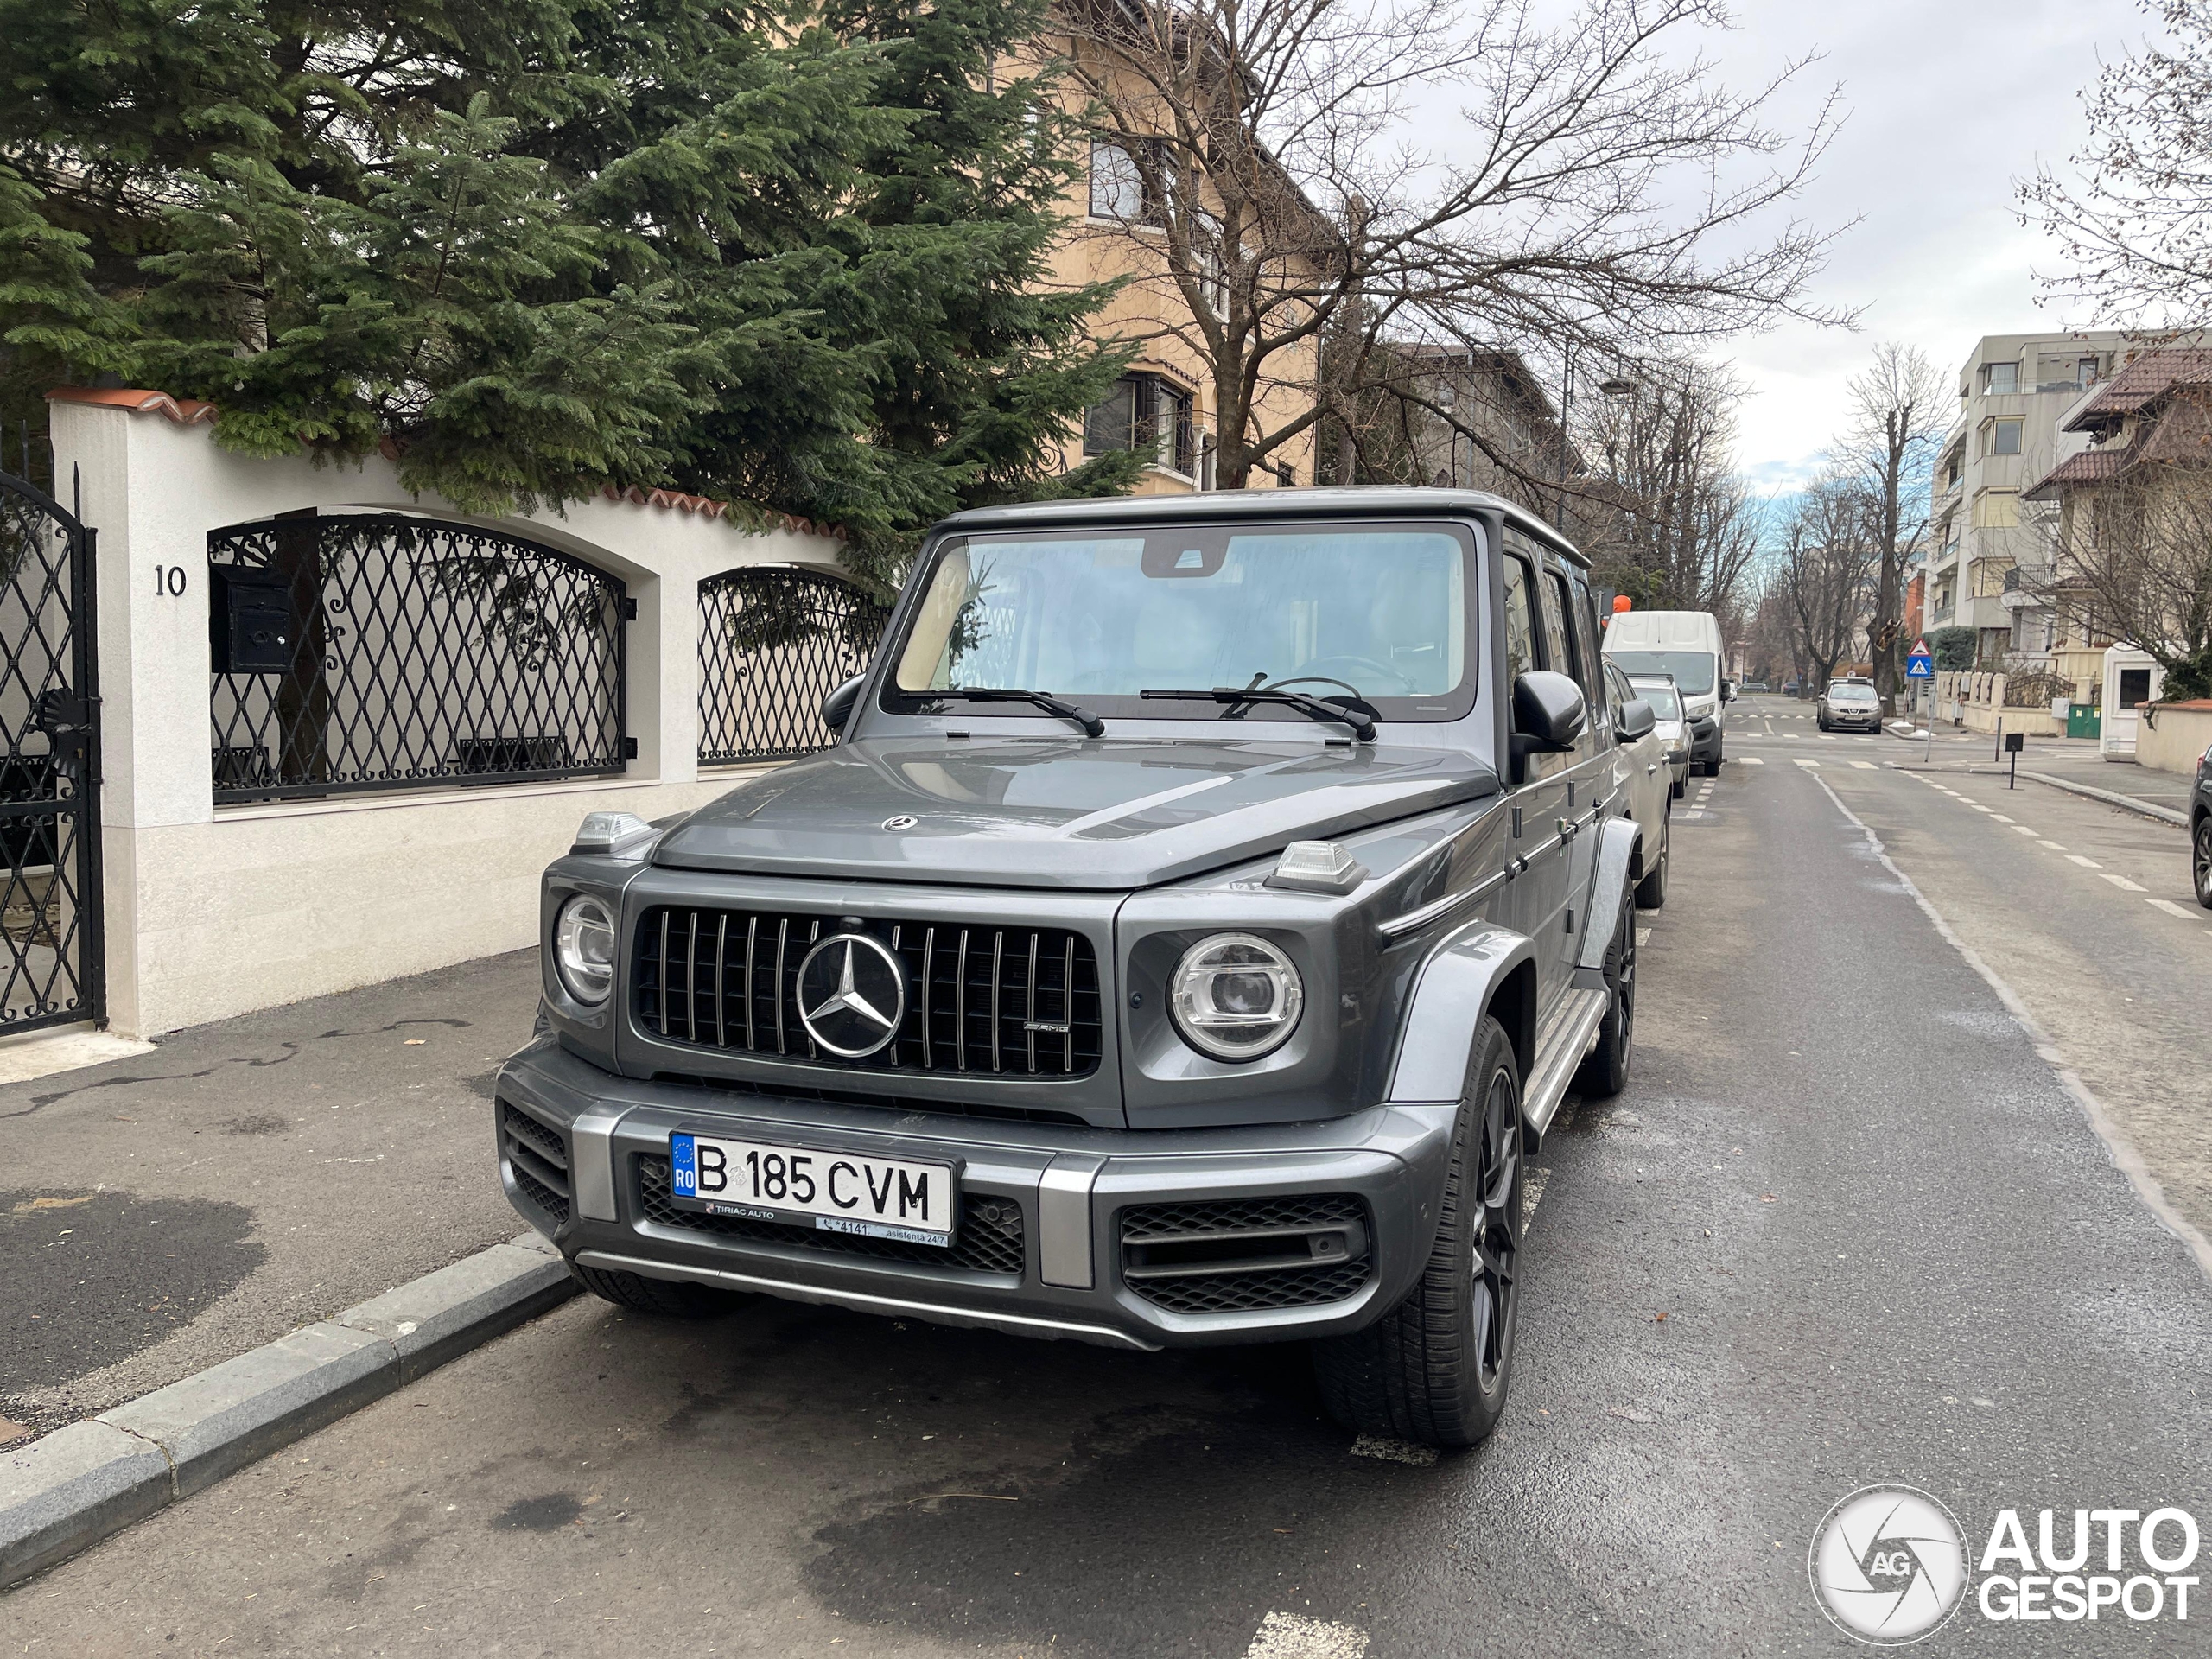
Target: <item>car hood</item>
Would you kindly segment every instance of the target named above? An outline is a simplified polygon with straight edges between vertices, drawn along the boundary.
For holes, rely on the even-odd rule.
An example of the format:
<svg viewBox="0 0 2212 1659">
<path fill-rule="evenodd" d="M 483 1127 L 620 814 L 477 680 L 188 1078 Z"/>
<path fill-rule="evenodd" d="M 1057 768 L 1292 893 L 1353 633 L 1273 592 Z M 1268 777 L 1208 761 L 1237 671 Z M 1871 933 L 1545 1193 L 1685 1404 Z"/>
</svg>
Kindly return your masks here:
<svg viewBox="0 0 2212 1659">
<path fill-rule="evenodd" d="M 903 881 L 1119 890 L 1153 886 L 1275 852 L 1292 839 L 1324 838 L 1497 792 L 1501 782 L 1487 762 L 1459 752 L 1376 745 L 1341 747 L 1266 742 L 864 739 L 787 766 L 745 785 L 677 823 L 655 847 L 653 862 L 667 868 Z"/>
</svg>

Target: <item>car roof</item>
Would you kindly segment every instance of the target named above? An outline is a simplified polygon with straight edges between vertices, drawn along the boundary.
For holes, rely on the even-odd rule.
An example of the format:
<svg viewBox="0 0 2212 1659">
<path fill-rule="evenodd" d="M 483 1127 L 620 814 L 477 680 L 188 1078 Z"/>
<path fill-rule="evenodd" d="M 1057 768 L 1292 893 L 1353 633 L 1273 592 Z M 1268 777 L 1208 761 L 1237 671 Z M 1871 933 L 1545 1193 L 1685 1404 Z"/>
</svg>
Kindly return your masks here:
<svg viewBox="0 0 2212 1659">
<path fill-rule="evenodd" d="M 1146 525 L 1163 523 L 1262 522 L 1315 518 L 1464 518 L 1478 513 L 1499 513 L 1508 524 L 1586 569 L 1590 561 L 1554 527 L 1510 500 L 1487 492 L 1446 488 L 1365 486 L 1263 489 L 1208 492 L 1185 495 L 1074 499 L 971 509 L 941 520 L 932 533 Z"/>
</svg>

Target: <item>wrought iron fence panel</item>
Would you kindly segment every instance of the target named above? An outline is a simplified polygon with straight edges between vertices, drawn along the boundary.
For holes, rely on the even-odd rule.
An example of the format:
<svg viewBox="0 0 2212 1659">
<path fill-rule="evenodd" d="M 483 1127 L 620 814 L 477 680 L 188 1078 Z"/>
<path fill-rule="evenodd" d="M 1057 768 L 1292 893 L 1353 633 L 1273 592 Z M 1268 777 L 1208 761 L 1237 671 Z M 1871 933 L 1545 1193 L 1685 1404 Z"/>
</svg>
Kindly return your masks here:
<svg viewBox="0 0 2212 1659">
<path fill-rule="evenodd" d="M 67 510 L 23 479 L 0 473 L 0 1030 L 11 1031 L 96 1018 L 104 1014 L 96 755 L 98 698 L 93 642 L 92 535 Z"/>
<path fill-rule="evenodd" d="M 626 732 L 624 625 L 630 607 L 620 580 L 554 549 L 466 524 L 383 514 L 287 517 L 210 533 L 213 765 L 215 800 L 225 803 L 620 773 L 631 750 Z"/>
<path fill-rule="evenodd" d="M 821 572 L 785 566 L 756 566 L 725 573 L 700 583 L 701 763 L 709 764 L 792 759 L 828 748 L 836 737 L 820 718 L 820 703 L 830 690 L 866 668 L 891 613 L 853 584 Z"/>
</svg>

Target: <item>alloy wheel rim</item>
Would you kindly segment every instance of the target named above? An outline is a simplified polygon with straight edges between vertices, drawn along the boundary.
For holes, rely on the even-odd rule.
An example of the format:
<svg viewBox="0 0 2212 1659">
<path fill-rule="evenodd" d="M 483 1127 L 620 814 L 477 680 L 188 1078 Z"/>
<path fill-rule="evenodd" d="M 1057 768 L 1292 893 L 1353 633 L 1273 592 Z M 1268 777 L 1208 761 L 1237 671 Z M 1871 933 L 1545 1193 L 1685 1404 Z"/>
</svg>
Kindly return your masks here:
<svg viewBox="0 0 2212 1659">
<path fill-rule="evenodd" d="M 1486 1390 L 1494 1386 L 1505 1366 L 1511 1342 L 1517 1255 L 1522 1174 L 1517 1105 L 1510 1077 L 1502 1071 L 1494 1075 L 1485 1100 L 1480 1130 L 1480 1182 L 1473 1242 L 1473 1291 L 1477 1330 L 1477 1358 L 1481 1385 Z"/>
<path fill-rule="evenodd" d="M 2196 876 L 2198 897 L 2201 903 L 2212 906 L 2212 818 L 2208 818 L 2199 825 L 2196 837 Z"/>
<path fill-rule="evenodd" d="M 1624 908 L 1621 921 L 1618 976 L 1615 989 L 1620 1043 L 1624 1068 L 1631 1054 L 1633 1043 L 1636 959 L 1637 950 L 1634 912 Z"/>
</svg>

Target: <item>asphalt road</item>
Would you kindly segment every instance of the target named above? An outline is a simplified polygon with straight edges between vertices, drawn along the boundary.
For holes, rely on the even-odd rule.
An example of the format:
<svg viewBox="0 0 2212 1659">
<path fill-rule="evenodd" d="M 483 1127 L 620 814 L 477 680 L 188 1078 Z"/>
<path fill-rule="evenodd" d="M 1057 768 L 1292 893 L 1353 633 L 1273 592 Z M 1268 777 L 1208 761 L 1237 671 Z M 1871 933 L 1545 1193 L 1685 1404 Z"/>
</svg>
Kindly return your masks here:
<svg viewBox="0 0 2212 1659">
<path fill-rule="evenodd" d="M 2212 1506 L 2212 1292 L 2189 1246 L 2145 1202 L 2151 1181 L 2193 1205 L 2187 1129 L 2207 1092 L 2162 1058 L 2104 1109 L 2146 1147 L 2133 1179 L 2018 1016 L 1924 908 L 1900 870 L 2037 1020 L 2069 972 L 2095 973 L 2106 950 L 2157 949 L 2141 976 L 2174 978 L 2212 938 L 1884 762 L 1904 754 L 1893 739 L 1817 741 L 1732 733 L 1726 776 L 1678 808 L 1670 904 L 1646 919 L 1639 1054 L 1625 1095 L 1583 1108 L 1542 1153 L 1546 1184 L 1531 1225 L 1518 1374 L 1503 1429 L 1480 1450 L 1423 1465 L 1364 1453 L 1321 1416 L 1295 1350 L 1135 1357 L 760 1302 L 709 1326 L 669 1326 L 581 1300 L 0 1599 L 7 1650 L 32 1653 L 721 1654 L 1236 1656 L 1861 1652 L 1818 1612 L 1807 1585 L 1806 1548 L 1829 1505 L 1866 1483 L 1910 1482 L 1948 1503 L 1977 1551 L 1999 1508 Z M 1995 1625 L 1962 1614 L 1924 1652 L 2206 1652 L 2199 1624 Z M 2158 850 L 2096 840 L 2046 792 L 2036 815 L 1996 808 L 2150 889 Z M 2206 1058 L 2196 1031 L 2144 1001 L 2137 1035 L 2107 1046 Z M 2120 1065 L 2047 1024 L 2054 1051 L 2093 1088 Z"/>
</svg>

